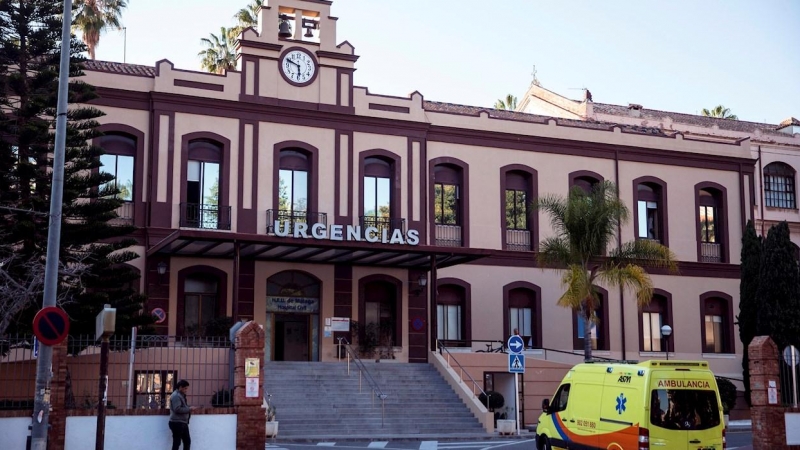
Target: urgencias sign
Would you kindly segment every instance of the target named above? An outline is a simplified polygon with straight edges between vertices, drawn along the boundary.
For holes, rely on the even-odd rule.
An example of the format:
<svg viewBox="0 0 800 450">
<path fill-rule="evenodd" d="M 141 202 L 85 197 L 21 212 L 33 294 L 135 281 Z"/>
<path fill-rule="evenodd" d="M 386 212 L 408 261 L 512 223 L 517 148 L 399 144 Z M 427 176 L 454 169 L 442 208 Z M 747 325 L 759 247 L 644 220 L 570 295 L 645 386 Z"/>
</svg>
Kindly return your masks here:
<svg viewBox="0 0 800 450">
<path fill-rule="evenodd" d="M 415 246 L 419 244 L 419 231 L 412 229 L 408 230 L 405 234 L 399 229 L 381 229 L 371 226 L 365 227 L 349 225 L 328 225 L 320 223 L 311 224 L 286 221 L 274 221 L 275 235 L 280 237 L 307 238 L 322 240 L 345 241 L 365 241 L 371 243 L 398 244 Z"/>
</svg>

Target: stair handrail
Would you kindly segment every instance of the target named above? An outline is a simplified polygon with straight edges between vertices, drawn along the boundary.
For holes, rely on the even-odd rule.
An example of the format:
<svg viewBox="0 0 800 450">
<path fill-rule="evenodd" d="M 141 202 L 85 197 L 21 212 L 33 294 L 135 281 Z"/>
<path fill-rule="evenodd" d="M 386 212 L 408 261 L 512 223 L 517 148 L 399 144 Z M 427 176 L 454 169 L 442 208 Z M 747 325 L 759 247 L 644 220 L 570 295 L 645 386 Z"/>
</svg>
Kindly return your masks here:
<svg viewBox="0 0 800 450">
<path fill-rule="evenodd" d="M 450 362 L 452 360 L 458 367 L 460 371 L 460 376 L 459 381 L 463 382 L 465 372 L 472 385 L 472 394 L 479 399 L 479 395 L 475 391 L 476 388 L 486 399 L 486 407 L 489 411 L 490 395 L 485 392 L 472 377 L 457 360 L 443 343 L 437 338 L 436 343 L 440 356 L 443 352 L 447 354 L 447 362 L 448 368 L 453 368 Z"/>
<path fill-rule="evenodd" d="M 374 407 L 374 400 L 377 396 L 381 401 L 382 417 L 382 427 L 384 426 L 385 406 L 385 400 L 388 395 L 384 393 L 378 384 L 374 379 L 353 348 L 347 339 L 343 337 L 339 337 L 338 339 L 340 347 L 344 347 L 347 355 L 347 369 L 348 377 L 350 374 L 350 365 L 351 357 L 359 372 L 359 394 L 362 390 L 362 373 L 366 376 L 367 381 L 370 385 L 373 393 L 372 401 Z"/>
</svg>

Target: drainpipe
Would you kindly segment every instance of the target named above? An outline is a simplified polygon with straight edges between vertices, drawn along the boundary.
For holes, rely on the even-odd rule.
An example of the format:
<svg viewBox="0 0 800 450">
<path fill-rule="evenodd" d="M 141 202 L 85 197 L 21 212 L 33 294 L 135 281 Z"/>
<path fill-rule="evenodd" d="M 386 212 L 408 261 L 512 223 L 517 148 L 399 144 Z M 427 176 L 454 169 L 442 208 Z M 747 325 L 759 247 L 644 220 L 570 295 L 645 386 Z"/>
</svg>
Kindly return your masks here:
<svg viewBox="0 0 800 450">
<path fill-rule="evenodd" d="M 625 322 L 624 295 L 623 288 L 620 286 L 619 290 L 620 318 L 621 335 L 622 345 L 622 359 L 626 361 L 626 345 Z M 619 165 L 618 150 L 615 150 L 615 182 L 619 193 Z M 618 249 L 621 248 L 621 224 L 618 222 L 617 237 L 617 241 Z M 610 342 L 609 347 L 610 349 Z"/>
<path fill-rule="evenodd" d="M 762 152 L 761 145 L 758 146 L 759 179 L 760 183 L 759 192 L 760 215 L 761 227 L 761 236 L 763 237 L 765 234 L 765 227 L 764 204 L 764 186 L 762 162 Z"/>
</svg>

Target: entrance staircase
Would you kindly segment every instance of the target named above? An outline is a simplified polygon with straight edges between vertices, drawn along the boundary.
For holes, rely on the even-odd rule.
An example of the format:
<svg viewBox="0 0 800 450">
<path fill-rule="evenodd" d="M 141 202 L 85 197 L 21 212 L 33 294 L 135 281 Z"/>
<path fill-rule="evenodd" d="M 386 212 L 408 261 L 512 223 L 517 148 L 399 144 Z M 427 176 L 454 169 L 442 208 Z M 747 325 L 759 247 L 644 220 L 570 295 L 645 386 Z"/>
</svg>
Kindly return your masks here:
<svg viewBox="0 0 800 450">
<path fill-rule="evenodd" d="M 340 437 L 345 438 L 393 436 L 487 434 L 477 419 L 431 364 L 416 364 L 363 362 L 386 396 L 385 415 L 382 423 L 380 400 L 372 395 L 367 379 L 362 379 L 362 390 L 359 394 L 359 375 L 355 365 L 351 363 L 351 373 L 348 377 L 346 362 L 266 362 L 265 367 L 265 391 L 272 395 L 272 403 L 276 408 L 276 418 L 279 422 L 278 439 L 293 438 L 302 439 L 329 438 Z"/>
</svg>

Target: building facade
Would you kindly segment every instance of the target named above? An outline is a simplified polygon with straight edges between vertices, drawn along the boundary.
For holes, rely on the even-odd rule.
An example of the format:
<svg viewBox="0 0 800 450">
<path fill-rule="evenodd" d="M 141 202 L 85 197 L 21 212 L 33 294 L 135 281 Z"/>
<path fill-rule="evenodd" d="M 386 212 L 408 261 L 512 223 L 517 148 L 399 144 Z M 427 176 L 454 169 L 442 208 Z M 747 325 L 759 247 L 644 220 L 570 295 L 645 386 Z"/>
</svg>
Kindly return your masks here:
<svg viewBox="0 0 800 450">
<path fill-rule="evenodd" d="M 669 358 L 706 359 L 717 374 L 740 376 L 742 350 L 734 320 L 738 308 L 740 240 L 745 222 L 755 217 L 757 176 L 750 138 L 713 141 L 693 134 L 613 119 L 601 122 L 432 102 L 417 91 L 406 97 L 382 96 L 352 83 L 358 57 L 349 41 L 338 41 L 329 0 L 270 0 L 261 11 L 260 30 L 246 29 L 238 41 L 239 68 L 220 75 L 180 70 L 164 59 L 151 66 L 88 61 L 84 80 L 97 87 L 101 97 L 94 104 L 103 110 L 104 170 L 114 171 L 128 201 L 117 219 L 135 224 L 139 258 L 131 263 L 142 273 L 141 286 L 161 334 L 192 334 L 207 321 L 220 316 L 255 320 L 266 327 L 266 360 L 335 360 L 341 318 L 375 327 L 400 362 L 425 362 L 438 337 L 482 351 L 480 340 L 503 340 L 517 327 L 536 358 L 545 348 L 582 353 L 584 334 L 592 340 L 598 356 L 625 359 L 663 358 L 665 347 L 658 330 L 663 323 L 673 326 Z M 614 180 L 634 219 L 620 228 L 620 240 L 655 239 L 668 246 L 679 258 L 679 274 L 652 272 L 656 293 L 650 305 L 640 311 L 633 294 L 603 285 L 598 324 L 587 333 L 573 312 L 555 305 L 563 290 L 559 272 L 536 266 L 538 242 L 553 234 L 548 217 L 530 208 L 531 201 L 544 193 L 566 195 L 571 186 L 588 186 L 601 180 Z"/>
</svg>

